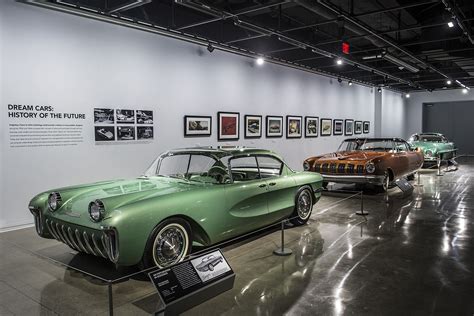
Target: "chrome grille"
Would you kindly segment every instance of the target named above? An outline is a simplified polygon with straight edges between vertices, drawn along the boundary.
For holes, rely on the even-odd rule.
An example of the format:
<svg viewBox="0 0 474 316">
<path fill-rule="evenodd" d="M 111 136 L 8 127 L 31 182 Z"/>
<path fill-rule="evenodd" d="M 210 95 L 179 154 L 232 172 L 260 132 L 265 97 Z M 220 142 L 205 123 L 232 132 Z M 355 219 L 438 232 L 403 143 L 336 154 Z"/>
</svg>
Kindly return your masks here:
<svg viewBox="0 0 474 316">
<path fill-rule="evenodd" d="M 340 173 L 345 173 L 345 168 L 346 164 L 339 164 L 337 167 L 337 172 Z"/>
<path fill-rule="evenodd" d="M 362 174 L 364 171 L 364 166 L 362 165 L 358 165 L 357 168 L 357 172 L 358 174 Z"/>
<path fill-rule="evenodd" d="M 354 166 L 355 168 L 354 164 L 348 164 L 347 167 L 347 173 L 354 173 Z"/>
<path fill-rule="evenodd" d="M 102 232 L 91 233 L 78 227 L 77 228 L 71 225 L 60 223 L 47 218 L 45 222 L 49 231 L 54 238 L 59 241 L 66 244 L 74 250 L 82 252 L 112 260 L 110 255 Z"/>
</svg>

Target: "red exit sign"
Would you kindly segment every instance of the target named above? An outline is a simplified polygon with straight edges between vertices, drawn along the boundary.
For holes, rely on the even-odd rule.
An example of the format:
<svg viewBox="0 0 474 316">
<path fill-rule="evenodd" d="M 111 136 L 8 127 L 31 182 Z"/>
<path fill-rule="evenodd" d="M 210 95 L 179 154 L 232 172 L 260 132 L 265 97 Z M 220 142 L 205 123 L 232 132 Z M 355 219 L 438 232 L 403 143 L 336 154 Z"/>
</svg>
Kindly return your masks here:
<svg viewBox="0 0 474 316">
<path fill-rule="evenodd" d="M 345 54 L 349 54 L 350 52 L 350 47 L 349 43 L 345 42 L 343 42 L 342 45 L 342 52 Z"/>
</svg>

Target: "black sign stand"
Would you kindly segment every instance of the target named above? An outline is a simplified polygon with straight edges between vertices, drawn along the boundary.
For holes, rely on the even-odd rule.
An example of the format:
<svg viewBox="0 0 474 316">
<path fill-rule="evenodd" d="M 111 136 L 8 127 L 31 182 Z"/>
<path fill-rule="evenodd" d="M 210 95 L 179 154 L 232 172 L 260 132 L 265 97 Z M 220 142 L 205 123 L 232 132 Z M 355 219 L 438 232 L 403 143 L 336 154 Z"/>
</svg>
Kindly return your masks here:
<svg viewBox="0 0 474 316">
<path fill-rule="evenodd" d="M 169 267 L 153 271 L 149 273 L 149 277 L 157 290 L 163 307 L 154 315 L 177 315 L 222 293 L 233 288 L 235 277 L 234 273 L 224 256 L 220 250 L 213 250 L 197 257 L 194 257 Z"/>
</svg>

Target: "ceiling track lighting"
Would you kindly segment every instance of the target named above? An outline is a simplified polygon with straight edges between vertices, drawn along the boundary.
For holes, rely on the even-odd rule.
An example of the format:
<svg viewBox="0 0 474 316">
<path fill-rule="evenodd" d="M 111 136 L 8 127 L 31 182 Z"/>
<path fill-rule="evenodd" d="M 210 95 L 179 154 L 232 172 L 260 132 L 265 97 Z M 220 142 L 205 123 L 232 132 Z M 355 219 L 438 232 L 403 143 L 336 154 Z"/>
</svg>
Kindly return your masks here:
<svg viewBox="0 0 474 316">
<path fill-rule="evenodd" d="M 453 28 L 454 27 L 454 23 L 451 21 L 450 21 L 447 23 L 449 28 Z"/>
<path fill-rule="evenodd" d="M 382 91 L 381 86 L 380 88 L 379 86 L 377 90 L 380 94 Z"/>
<path fill-rule="evenodd" d="M 302 49 L 306 49 L 308 47 L 305 44 L 292 39 L 280 36 L 278 38 L 279 42 L 280 41 L 296 47 L 298 47 Z"/>
<path fill-rule="evenodd" d="M 410 94 L 408 92 L 405 96 L 406 98 L 410 98 Z"/>
<path fill-rule="evenodd" d="M 338 58 L 336 62 L 338 66 L 339 65 L 342 65 L 343 64 L 343 60 L 340 58 Z"/>
<path fill-rule="evenodd" d="M 337 80 L 339 83 L 342 83 L 342 80 L 339 76 Z"/>
<path fill-rule="evenodd" d="M 256 60 L 256 64 L 260 66 L 261 66 L 263 65 L 265 61 L 263 57 L 258 57 Z"/>
<path fill-rule="evenodd" d="M 354 85 L 353 84 L 352 81 L 349 81 L 348 84 L 350 86 Z"/>
<path fill-rule="evenodd" d="M 397 65 L 414 73 L 420 72 L 419 71 L 419 69 L 400 59 L 396 57 L 386 53 L 382 55 L 384 59 L 385 59 Z"/>
<path fill-rule="evenodd" d="M 446 83 L 447 85 L 451 85 L 452 83 L 452 81 L 451 80 L 447 80 Z"/>
<path fill-rule="evenodd" d="M 213 52 L 215 48 L 213 46 L 210 42 L 209 44 L 208 42 L 207 49 L 211 54 Z"/>
</svg>

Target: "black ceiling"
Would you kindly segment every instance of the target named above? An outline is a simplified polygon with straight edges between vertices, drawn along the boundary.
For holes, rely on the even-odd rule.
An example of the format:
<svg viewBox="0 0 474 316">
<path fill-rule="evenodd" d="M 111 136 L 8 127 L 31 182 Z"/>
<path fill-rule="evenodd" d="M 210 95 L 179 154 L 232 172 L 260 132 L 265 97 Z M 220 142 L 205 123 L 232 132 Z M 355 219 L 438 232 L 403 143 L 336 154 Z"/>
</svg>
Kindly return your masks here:
<svg viewBox="0 0 474 316">
<path fill-rule="evenodd" d="M 300 68 L 323 72 L 348 80 L 363 82 L 376 86 L 386 86 L 401 91 L 448 89 L 474 86 L 474 0 L 335 0 L 267 1 L 229 0 L 225 1 L 145 0 L 67 0 L 59 1 L 49 0 L 60 5 L 73 4 L 80 9 L 91 8 L 104 15 L 111 15 L 145 22 L 207 39 L 217 47 L 221 44 L 264 56 Z M 350 54 L 342 54 L 342 42 L 350 43 Z M 335 63 L 340 57 L 344 60 L 342 66 Z M 450 20 L 455 26 L 448 27 Z M 452 81 L 451 85 L 447 84 L 448 79 Z"/>
</svg>

